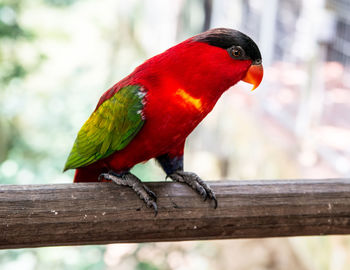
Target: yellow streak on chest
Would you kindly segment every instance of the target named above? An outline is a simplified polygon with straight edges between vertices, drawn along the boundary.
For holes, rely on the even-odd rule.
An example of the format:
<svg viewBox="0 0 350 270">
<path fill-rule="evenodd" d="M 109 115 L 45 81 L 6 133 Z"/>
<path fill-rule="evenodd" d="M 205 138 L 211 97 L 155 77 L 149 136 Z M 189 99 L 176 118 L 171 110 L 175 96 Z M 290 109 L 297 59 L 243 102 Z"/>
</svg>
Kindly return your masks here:
<svg viewBox="0 0 350 270">
<path fill-rule="evenodd" d="M 199 98 L 195 98 L 190 94 L 183 89 L 179 88 L 176 92 L 175 95 L 180 97 L 183 101 L 184 103 L 192 106 L 197 110 L 202 112 L 203 111 L 203 107 L 202 100 Z"/>
</svg>

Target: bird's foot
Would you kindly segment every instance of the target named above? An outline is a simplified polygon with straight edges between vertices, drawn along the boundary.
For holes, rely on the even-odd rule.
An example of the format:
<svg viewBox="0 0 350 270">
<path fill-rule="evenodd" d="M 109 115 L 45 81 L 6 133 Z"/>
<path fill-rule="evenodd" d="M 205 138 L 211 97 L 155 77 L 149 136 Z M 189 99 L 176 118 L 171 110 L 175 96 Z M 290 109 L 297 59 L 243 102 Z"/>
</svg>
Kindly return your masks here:
<svg viewBox="0 0 350 270">
<path fill-rule="evenodd" d="M 213 200 L 214 202 L 214 208 L 217 208 L 218 203 L 215 194 L 211 188 L 197 175 L 195 173 L 189 172 L 179 171 L 175 171 L 175 172 L 169 175 L 168 177 L 169 177 L 174 181 L 178 182 L 185 183 L 191 187 L 199 193 L 202 197 L 204 201 L 208 198 Z"/>
<path fill-rule="evenodd" d="M 104 179 L 107 180 L 113 181 L 115 184 L 125 186 L 131 187 L 145 203 L 146 204 L 148 208 L 153 208 L 156 216 L 158 212 L 158 208 L 156 203 L 157 197 L 154 192 L 150 190 L 147 186 L 142 183 L 141 180 L 134 175 L 129 172 L 118 174 L 112 171 L 109 172 L 100 174 L 99 179 L 100 181 Z"/>
</svg>

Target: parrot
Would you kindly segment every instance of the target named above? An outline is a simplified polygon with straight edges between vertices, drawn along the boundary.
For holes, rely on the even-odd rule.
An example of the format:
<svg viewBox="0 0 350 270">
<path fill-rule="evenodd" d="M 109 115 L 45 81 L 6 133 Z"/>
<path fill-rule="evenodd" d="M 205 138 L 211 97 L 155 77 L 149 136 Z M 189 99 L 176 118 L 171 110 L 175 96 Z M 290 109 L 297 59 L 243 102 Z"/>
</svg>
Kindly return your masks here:
<svg viewBox="0 0 350 270">
<path fill-rule="evenodd" d="M 105 181 L 132 188 L 148 208 L 153 208 L 156 216 L 158 212 L 157 196 L 136 176 L 130 172 L 134 165 L 145 162 L 154 158 L 164 171 L 167 177 L 174 181 L 186 184 L 196 191 L 204 200 L 209 199 L 216 209 L 218 204 L 216 196 L 212 189 L 196 173 L 184 171 L 184 149 L 186 138 L 213 108 L 222 94 L 240 80 L 253 85 L 253 90 L 259 86 L 263 77 L 262 57 L 257 44 L 249 37 L 240 31 L 228 28 L 214 28 L 191 37 L 142 63 L 127 76 L 115 84 L 101 96 L 95 109 L 79 131 L 63 170 L 76 169 L 73 182 L 92 182 Z"/>
</svg>

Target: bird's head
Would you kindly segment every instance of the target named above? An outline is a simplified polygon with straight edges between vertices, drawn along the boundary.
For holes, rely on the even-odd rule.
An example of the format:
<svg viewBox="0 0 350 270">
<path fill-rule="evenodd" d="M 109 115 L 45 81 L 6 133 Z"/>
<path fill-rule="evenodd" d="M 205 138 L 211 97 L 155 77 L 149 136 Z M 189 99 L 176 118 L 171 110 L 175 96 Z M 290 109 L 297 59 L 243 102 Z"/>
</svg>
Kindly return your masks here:
<svg viewBox="0 0 350 270">
<path fill-rule="evenodd" d="M 237 69 L 237 65 L 241 67 L 241 77 L 238 79 L 253 85 L 253 90 L 259 86 L 263 76 L 262 58 L 258 47 L 252 39 L 246 35 L 236 30 L 225 28 L 215 28 L 193 37 L 191 40 L 195 42 L 205 43 L 214 47 L 216 47 L 216 52 L 212 51 L 212 57 L 216 58 L 217 62 L 222 62 L 226 64 L 222 66 L 221 71 Z"/>
</svg>

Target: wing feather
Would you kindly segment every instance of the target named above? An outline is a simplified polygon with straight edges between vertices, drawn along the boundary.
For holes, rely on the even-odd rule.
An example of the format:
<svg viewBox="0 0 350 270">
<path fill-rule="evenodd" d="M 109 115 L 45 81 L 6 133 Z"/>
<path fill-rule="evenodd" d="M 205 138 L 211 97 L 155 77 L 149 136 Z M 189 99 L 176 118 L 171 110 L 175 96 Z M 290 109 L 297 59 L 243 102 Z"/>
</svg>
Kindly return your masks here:
<svg viewBox="0 0 350 270">
<path fill-rule="evenodd" d="M 144 105 L 143 106 L 144 91 L 142 86 L 136 85 L 131 85 L 122 88 L 110 98 L 104 101 L 92 114 L 79 131 L 65 166 L 64 170 L 72 169 L 86 166 L 98 160 L 106 157 L 117 151 L 121 150 L 126 147 L 139 131 L 142 127 L 145 121 L 141 115 Z"/>
</svg>

